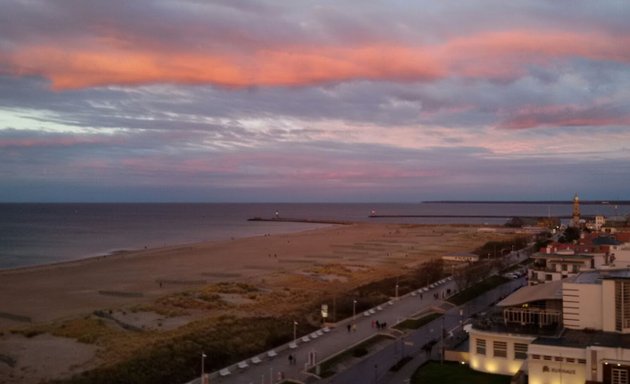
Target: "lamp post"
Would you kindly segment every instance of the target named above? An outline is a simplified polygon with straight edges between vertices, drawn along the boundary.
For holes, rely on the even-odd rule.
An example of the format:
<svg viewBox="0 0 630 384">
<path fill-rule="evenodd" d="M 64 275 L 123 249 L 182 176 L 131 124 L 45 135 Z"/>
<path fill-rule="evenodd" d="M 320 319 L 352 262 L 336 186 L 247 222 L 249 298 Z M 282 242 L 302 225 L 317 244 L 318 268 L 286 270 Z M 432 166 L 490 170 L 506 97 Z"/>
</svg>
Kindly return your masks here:
<svg viewBox="0 0 630 384">
<path fill-rule="evenodd" d="M 298 324 L 297 320 L 296 322 L 295 320 L 293 323 L 293 329 L 294 343 L 296 342 L 297 336 L 297 328 L 296 328 Z"/>
<path fill-rule="evenodd" d="M 201 384 L 205 384 L 205 374 L 204 361 L 207 356 L 203 351 L 201 354 Z"/>
<path fill-rule="evenodd" d="M 395 297 L 397 301 L 398 299 L 398 294 L 399 284 L 397 280 L 395 287 Z"/>
<path fill-rule="evenodd" d="M 356 308 L 357 300 L 355 300 L 357 299 L 353 300 L 353 323 L 357 322 L 356 321 Z"/>
</svg>

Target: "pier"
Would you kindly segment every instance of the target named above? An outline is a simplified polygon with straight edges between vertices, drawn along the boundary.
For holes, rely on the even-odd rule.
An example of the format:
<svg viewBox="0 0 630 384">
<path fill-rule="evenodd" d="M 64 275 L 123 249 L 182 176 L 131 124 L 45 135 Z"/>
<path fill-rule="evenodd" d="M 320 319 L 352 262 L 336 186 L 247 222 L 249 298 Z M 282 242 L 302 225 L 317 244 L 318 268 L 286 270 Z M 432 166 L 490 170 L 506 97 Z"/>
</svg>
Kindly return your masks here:
<svg viewBox="0 0 630 384">
<path fill-rule="evenodd" d="M 317 219 L 293 218 L 278 218 L 280 217 L 268 218 L 255 217 L 248 219 L 248 221 L 271 222 L 287 222 L 298 223 L 321 224 L 346 225 L 353 224 L 355 222 L 339 220 Z"/>
<path fill-rule="evenodd" d="M 523 218 L 535 219 L 544 218 L 541 216 L 515 215 L 455 215 L 433 214 L 425 214 L 395 215 L 391 215 L 371 214 L 368 218 L 497 218 L 510 219 L 514 217 Z M 568 219 L 572 216 L 552 216 L 555 218 L 564 219 Z"/>
</svg>

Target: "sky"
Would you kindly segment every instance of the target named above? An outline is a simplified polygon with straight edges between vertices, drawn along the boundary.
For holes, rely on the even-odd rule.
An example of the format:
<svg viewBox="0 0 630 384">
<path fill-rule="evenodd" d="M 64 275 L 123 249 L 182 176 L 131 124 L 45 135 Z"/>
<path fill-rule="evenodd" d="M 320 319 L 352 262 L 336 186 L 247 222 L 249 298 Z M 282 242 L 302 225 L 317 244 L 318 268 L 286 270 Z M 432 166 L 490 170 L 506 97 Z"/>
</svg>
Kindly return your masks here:
<svg viewBox="0 0 630 384">
<path fill-rule="evenodd" d="M 570 200 L 576 192 L 583 199 L 629 199 L 630 189 L 630 4 L 625 0 L 470 0 L 412 1 L 162 0 L 158 1 L 96 0 L 0 0 L 0 202 L 414 202 L 430 200 Z"/>
</svg>

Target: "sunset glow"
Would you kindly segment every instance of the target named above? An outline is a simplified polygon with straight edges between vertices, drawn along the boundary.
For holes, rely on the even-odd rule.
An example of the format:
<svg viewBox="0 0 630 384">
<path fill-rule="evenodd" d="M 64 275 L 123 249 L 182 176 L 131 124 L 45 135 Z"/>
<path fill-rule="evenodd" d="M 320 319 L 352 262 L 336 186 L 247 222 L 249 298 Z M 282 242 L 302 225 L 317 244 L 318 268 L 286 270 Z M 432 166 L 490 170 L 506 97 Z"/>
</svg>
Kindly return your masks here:
<svg viewBox="0 0 630 384">
<path fill-rule="evenodd" d="M 142 200 L 142 190 L 157 190 L 176 181 L 183 193 L 166 196 L 165 200 L 211 201 L 292 199 L 296 201 L 347 200 L 362 188 L 373 190 L 359 199 L 398 201 L 472 197 L 482 199 L 509 198 L 561 198 L 580 190 L 584 196 L 611 198 L 630 189 L 628 174 L 630 135 L 630 7 L 622 2 L 560 4 L 538 1 L 474 1 L 461 4 L 398 1 L 394 6 L 379 2 L 328 4 L 266 1 L 202 2 L 73 2 L 39 1 L 1 4 L 0 49 L 0 175 L 5 181 L 0 188 L 0 201 L 46 200 L 45 188 L 84 192 L 68 193 L 67 201 Z M 609 196 L 599 187 L 602 183 L 614 187 L 615 196 Z M 464 195 L 461 185 L 473 186 L 477 196 Z M 534 182 L 529 191 L 522 188 L 523 174 Z M 572 168 L 583 177 L 558 178 Z M 103 177 L 109 182 L 95 190 L 93 181 Z M 276 194 L 287 187 L 299 195 Z"/>
</svg>

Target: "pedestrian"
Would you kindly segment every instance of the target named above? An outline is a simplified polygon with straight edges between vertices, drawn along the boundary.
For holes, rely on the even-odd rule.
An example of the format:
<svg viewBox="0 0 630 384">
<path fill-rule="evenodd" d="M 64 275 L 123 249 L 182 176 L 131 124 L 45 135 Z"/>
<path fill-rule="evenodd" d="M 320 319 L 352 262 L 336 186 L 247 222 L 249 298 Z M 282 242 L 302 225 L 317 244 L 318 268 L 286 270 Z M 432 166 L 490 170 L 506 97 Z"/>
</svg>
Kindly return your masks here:
<svg viewBox="0 0 630 384">
<path fill-rule="evenodd" d="M 423 299 L 423 295 L 424 294 L 420 293 L 420 296 L 419 296 L 421 300 Z"/>
<path fill-rule="evenodd" d="M 380 324 L 378 320 L 376 320 L 375 324 L 378 330 L 379 328 L 380 330 Z"/>
<path fill-rule="evenodd" d="M 347 324 L 347 330 L 349 334 L 351 330 L 351 324 L 349 324 L 351 323 Z"/>
<path fill-rule="evenodd" d="M 289 364 L 292 365 L 293 365 L 293 358 L 292 354 L 289 354 L 288 356 Z"/>
</svg>

